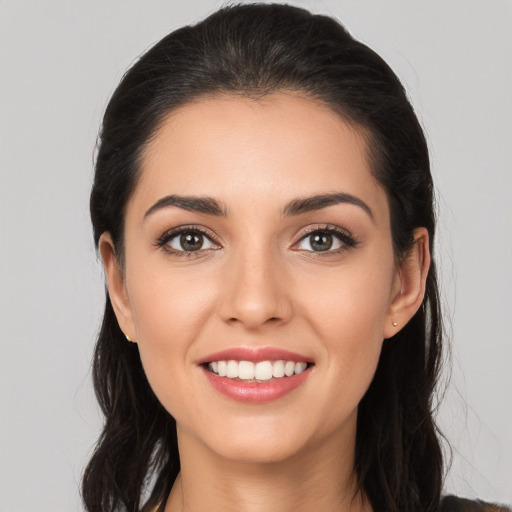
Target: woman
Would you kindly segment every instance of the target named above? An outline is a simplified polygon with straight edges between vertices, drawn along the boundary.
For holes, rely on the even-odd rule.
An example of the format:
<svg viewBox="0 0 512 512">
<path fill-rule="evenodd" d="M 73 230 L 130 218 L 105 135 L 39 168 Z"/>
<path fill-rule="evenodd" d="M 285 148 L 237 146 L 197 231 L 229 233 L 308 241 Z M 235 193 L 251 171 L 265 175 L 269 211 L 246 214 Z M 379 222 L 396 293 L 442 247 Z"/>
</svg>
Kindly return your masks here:
<svg viewBox="0 0 512 512">
<path fill-rule="evenodd" d="M 441 316 L 433 252 L 435 229 L 433 189 L 425 138 L 398 79 L 382 59 L 329 18 L 284 5 L 247 5 L 222 9 L 199 24 L 171 33 L 143 56 L 125 76 L 109 103 L 104 117 L 91 202 L 94 235 L 104 263 L 108 287 L 105 313 L 94 360 L 94 385 L 107 422 L 83 479 L 83 497 L 89 512 L 113 510 L 173 511 L 224 510 L 421 511 L 494 509 L 483 504 L 441 498 L 443 460 L 431 406 L 442 352 Z"/>
</svg>

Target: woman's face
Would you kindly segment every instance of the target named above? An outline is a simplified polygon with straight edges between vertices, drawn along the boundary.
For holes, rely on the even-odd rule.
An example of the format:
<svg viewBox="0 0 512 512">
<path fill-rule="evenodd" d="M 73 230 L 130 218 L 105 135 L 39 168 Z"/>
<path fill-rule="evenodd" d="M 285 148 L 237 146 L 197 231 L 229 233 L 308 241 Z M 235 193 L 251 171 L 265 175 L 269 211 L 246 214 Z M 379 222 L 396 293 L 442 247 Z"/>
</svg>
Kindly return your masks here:
<svg viewBox="0 0 512 512">
<path fill-rule="evenodd" d="M 180 444 L 194 443 L 228 459 L 261 461 L 282 460 L 300 452 L 331 443 L 350 449 L 354 442 L 358 404 L 373 378 L 384 338 L 391 336 L 412 316 L 400 306 L 405 285 L 392 250 L 389 209 L 386 193 L 370 172 L 363 136 L 323 105 L 293 94 L 278 93 L 256 100 L 238 97 L 202 99 L 169 114 L 144 153 L 140 180 L 127 205 L 125 224 L 125 263 L 122 272 L 115 266 L 107 234 L 101 244 L 112 299 L 122 330 L 138 344 L 144 369 L 156 396 L 177 421 Z"/>
</svg>

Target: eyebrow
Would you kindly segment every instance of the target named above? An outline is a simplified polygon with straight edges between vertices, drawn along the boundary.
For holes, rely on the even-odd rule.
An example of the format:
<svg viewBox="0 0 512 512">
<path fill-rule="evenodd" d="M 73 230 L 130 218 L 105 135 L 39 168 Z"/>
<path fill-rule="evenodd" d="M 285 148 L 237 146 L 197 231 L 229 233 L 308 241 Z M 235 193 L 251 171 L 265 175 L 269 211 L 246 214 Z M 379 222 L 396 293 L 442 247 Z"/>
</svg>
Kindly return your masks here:
<svg viewBox="0 0 512 512">
<path fill-rule="evenodd" d="M 293 216 L 322 209 L 331 206 L 339 204 L 349 204 L 357 206 L 366 212 L 373 222 L 375 219 L 371 209 L 364 201 L 357 197 L 347 193 L 333 193 L 329 194 L 323 194 L 294 199 L 285 206 L 282 211 L 282 217 Z M 195 212 L 216 216 L 226 217 L 228 214 L 228 209 L 222 202 L 207 196 L 182 196 L 173 194 L 164 197 L 160 199 L 147 210 L 143 217 L 146 218 L 157 211 L 172 206 Z"/>
<path fill-rule="evenodd" d="M 216 216 L 227 216 L 227 209 L 223 203 L 211 197 L 191 196 L 182 196 L 173 194 L 160 199 L 152 206 L 148 209 L 144 215 L 145 218 L 159 210 L 172 206 L 195 212 Z"/>
<path fill-rule="evenodd" d="M 349 204 L 357 206 L 366 212 L 373 222 L 375 222 L 375 218 L 371 209 L 362 199 L 347 193 L 333 193 L 329 194 L 324 194 L 295 199 L 288 203 L 283 210 L 283 216 L 288 216 L 297 215 L 322 209 L 333 205 L 342 204 Z"/>
</svg>

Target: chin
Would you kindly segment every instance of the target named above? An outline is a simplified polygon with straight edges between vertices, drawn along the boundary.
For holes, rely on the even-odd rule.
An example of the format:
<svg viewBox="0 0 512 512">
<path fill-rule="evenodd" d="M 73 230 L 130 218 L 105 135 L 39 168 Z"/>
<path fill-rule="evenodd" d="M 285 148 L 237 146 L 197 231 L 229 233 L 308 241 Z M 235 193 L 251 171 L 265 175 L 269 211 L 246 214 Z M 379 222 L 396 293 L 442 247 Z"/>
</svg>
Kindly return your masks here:
<svg viewBox="0 0 512 512">
<path fill-rule="evenodd" d="M 300 453 L 304 448 L 301 442 L 290 437 L 284 440 L 282 438 L 276 437 L 270 439 L 266 438 L 262 439 L 259 435 L 258 438 L 248 438 L 242 439 L 238 438 L 236 442 L 232 442 L 227 443 L 225 438 L 222 446 L 217 447 L 216 451 L 219 455 L 228 460 L 241 463 L 268 464 L 285 462 Z"/>
<path fill-rule="evenodd" d="M 264 417 L 246 418 L 242 419 L 218 422 L 214 421 L 207 423 L 208 428 L 193 431 L 182 428 L 178 429 L 179 434 L 180 448 L 186 446 L 194 439 L 213 456 L 234 462 L 262 464 L 283 462 L 293 457 L 304 449 L 311 441 L 311 437 L 300 421 L 287 421 L 283 418 Z"/>
</svg>

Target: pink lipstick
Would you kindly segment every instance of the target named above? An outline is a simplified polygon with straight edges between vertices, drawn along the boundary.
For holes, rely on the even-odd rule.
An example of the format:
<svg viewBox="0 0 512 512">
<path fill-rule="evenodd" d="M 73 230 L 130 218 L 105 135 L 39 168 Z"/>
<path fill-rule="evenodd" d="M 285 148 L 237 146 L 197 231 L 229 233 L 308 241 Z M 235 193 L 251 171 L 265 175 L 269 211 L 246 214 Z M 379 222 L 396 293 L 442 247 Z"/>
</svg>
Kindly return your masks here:
<svg viewBox="0 0 512 512">
<path fill-rule="evenodd" d="M 214 353 L 209 355 L 198 362 L 208 381 L 215 389 L 229 398 L 241 402 L 259 404 L 266 403 L 281 398 L 299 387 L 309 376 L 314 365 L 311 359 L 296 353 L 271 347 L 252 349 L 239 347 Z"/>
</svg>

